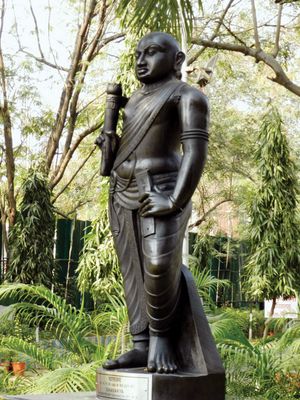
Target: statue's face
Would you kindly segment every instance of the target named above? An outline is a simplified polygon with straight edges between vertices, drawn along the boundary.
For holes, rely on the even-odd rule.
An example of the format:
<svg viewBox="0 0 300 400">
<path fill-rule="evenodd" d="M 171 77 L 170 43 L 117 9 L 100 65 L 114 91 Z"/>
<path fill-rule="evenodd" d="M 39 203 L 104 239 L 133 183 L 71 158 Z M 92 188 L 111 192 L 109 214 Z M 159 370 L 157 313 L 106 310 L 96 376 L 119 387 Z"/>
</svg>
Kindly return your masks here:
<svg viewBox="0 0 300 400">
<path fill-rule="evenodd" d="M 150 34 L 143 38 L 139 43 L 136 50 L 136 75 L 139 81 L 146 83 L 152 83 L 157 82 L 165 78 L 173 76 L 175 72 L 174 66 L 177 50 L 168 39 L 162 34 Z"/>
</svg>

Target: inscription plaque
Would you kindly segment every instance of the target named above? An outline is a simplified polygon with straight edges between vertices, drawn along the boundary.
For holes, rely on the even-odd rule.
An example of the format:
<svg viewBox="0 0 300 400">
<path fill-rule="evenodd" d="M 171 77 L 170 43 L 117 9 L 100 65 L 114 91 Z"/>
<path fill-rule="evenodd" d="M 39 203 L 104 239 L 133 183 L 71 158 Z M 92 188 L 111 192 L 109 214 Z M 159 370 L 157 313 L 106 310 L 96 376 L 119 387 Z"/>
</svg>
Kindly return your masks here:
<svg viewBox="0 0 300 400">
<path fill-rule="evenodd" d="M 132 373 L 108 371 L 101 370 L 101 374 L 97 374 L 97 400 L 152 400 L 152 375 L 140 373 Z"/>
</svg>

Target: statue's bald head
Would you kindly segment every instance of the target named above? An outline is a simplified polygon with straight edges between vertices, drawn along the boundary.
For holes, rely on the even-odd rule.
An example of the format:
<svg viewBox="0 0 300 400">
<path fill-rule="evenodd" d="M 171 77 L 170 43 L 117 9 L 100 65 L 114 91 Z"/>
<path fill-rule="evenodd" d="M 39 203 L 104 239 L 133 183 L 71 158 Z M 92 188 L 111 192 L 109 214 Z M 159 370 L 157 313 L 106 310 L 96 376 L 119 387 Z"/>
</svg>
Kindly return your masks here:
<svg viewBox="0 0 300 400">
<path fill-rule="evenodd" d="M 169 34 L 162 32 L 152 32 L 143 37 L 138 44 L 136 52 L 136 57 L 137 61 L 136 70 L 137 76 L 139 80 L 145 83 L 162 79 L 167 76 L 172 75 L 179 77 L 181 66 L 185 58 L 176 39 Z"/>
<path fill-rule="evenodd" d="M 151 32 L 143 37 L 140 41 L 139 44 L 143 42 L 147 42 L 153 40 L 158 43 L 169 48 L 172 51 L 176 52 L 181 51 L 179 44 L 175 38 L 171 35 L 167 33 L 163 32 Z"/>
</svg>

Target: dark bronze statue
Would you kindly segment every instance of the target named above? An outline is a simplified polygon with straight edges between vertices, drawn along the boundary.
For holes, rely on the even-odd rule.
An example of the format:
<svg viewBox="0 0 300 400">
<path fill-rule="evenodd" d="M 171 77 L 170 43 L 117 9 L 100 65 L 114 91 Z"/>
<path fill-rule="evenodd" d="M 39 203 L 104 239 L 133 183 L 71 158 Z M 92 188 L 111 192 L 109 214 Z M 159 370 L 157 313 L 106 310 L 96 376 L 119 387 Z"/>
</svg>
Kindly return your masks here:
<svg viewBox="0 0 300 400">
<path fill-rule="evenodd" d="M 208 126 L 209 112 L 207 99 L 203 93 L 180 80 L 180 70 L 185 57 L 175 39 L 168 34 L 156 32 L 146 35 L 139 43 L 136 50 L 136 75 L 142 86 L 128 100 L 123 97 L 120 86 L 109 85 L 104 129 L 96 142 L 103 151 L 101 170 L 102 175 L 110 175 L 110 220 L 116 248 L 124 280 L 125 292 L 134 349 L 116 359 L 105 362 L 103 368 L 108 369 L 147 367 L 148 372 L 173 373 L 182 368 L 183 362 L 177 348 L 177 331 L 186 329 L 182 325 L 182 315 L 189 312 L 184 309 L 186 286 L 182 264 L 182 244 L 186 227 L 191 211 L 191 199 L 201 176 L 206 159 L 208 143 Z M 120 138 L 115 134 L 119 108 L 124 106 L 123 132 Z"/>
</svg>

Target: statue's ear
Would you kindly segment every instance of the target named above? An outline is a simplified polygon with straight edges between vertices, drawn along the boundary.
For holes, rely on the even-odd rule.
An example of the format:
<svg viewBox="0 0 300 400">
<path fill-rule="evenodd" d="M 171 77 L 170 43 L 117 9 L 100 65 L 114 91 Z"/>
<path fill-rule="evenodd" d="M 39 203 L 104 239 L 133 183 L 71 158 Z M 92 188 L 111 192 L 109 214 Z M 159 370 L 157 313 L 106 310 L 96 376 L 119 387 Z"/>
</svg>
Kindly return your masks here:
<svg viewBox="0 0 300 400">
<path fill-rule="evenodd" d="M 179 79 L 181 79 L 181 68 L 183 63 L 185 59 L 185 55 L 182 51 L 178 51 L 176 54 L 175 59 L 175 63 L 174 68 L 176 73 L 176 77 Z"/>
</svg>

